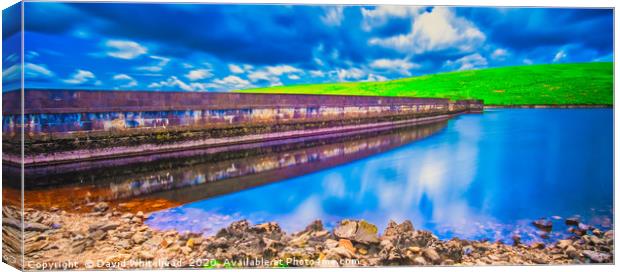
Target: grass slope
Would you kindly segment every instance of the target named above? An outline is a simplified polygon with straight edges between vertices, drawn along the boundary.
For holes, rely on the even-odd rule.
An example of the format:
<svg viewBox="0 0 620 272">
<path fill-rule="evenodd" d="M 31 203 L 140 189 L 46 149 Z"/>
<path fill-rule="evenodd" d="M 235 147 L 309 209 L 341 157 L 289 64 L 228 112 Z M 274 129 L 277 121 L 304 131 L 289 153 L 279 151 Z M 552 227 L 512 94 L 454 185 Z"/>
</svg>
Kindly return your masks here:
<svg viewBox="0 0 620 272">
<path fill-rule="evenodd" d="M 328 94 L 333 95 L 368 95 L 422 97 L 435 97 L 457 99 L 464 99 L 468 98 L 483 99 L 487 105 L 518 105 L 591 104 L 613 105 L 613 63 L 608 62 L 592 63 L 554 64 L 507 67 L 445 73 L 414 77 L 382 82 L 354 82 L 282 86 L 242 90 L 237 92 L 262 93 Z"/>
</svg>

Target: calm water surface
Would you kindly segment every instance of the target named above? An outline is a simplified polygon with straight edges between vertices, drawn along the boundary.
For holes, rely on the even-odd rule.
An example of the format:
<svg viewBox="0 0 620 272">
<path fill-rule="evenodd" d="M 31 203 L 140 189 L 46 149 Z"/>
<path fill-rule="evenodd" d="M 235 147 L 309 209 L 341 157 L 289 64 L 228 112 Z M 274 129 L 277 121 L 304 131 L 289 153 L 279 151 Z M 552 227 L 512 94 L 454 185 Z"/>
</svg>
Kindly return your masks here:
<svg viewBox="0 0 620 272">
<path fill-rule="evenodd" d="M 441 238 L 458 237 L 472 239 L 509 240 L 512 235 L 519 234 L 527 241 L 541 240 L 530 223 L 537 218 L 555 218 L 551 241 L 567 235 L 562 218 L 578 215 L 587 223 L 606 229 L 612 227 L 613 159 L 613 111 L 608 109 L 518 109 L 514 110 L 486 110 L 484 114 L 462 115 L 450 121 L 446 128 L 429 137 L 374 156 L 306 175 L 251 189 L 187 204 L 174 208 L 153 213 L 146 222 L 155 228 L 214 232 L 236 220 L 247 219 L 254 223 L 277 221 L 285 231 L 299 231 L 315 219 L 321 219 L 329 228 L 344 218 L 365 219 L 384 229 L 390 219 L 397 221 L 410 219 L 416 228 L 431 230 Z"/>
</svg>

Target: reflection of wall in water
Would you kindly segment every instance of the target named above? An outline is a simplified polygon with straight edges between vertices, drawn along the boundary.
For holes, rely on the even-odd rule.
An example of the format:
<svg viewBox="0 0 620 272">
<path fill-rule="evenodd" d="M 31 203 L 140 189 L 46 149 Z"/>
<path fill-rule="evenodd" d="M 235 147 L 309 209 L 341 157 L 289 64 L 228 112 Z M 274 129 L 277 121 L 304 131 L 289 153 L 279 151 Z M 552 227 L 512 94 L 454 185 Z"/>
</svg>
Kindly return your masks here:
<svg viewBox="0 0 620 272">
<path fill-rule="evenodd" d="M 295 176 L 295 169 L 302 169 L 313 163 L 328 163 L 332 166 L 344 163 L 388 150 L 393 148 L 430 135 L 445 127 L 446 122 L 396 129 L 392 131 L 385 131 L 368 135 L 361 135 L 352 139 L 335 139 L 325 142 L 317 142 L 314 147 L 282 151 L 278 151 L 279 147 L 275 147 L 272 151 L 264 155 L 252 156 L 241 159 L 213 162 L 205 162 L 180 168 L 174 167 L 149 173 L 145 175 L 137 175 L 130 177 L 114 177 L 113 180 L 130 180 L 123 182 L 113 182 L 109 184 L 110 199 L 119 199 L 189 186 L 214 182 L 239 177 L 243 177 L 267 173 L 273 173 L 292 170 L 291 176 Z M 99 184 L 104 184 L 105 180 L 95 182 Z"/>
</svg>

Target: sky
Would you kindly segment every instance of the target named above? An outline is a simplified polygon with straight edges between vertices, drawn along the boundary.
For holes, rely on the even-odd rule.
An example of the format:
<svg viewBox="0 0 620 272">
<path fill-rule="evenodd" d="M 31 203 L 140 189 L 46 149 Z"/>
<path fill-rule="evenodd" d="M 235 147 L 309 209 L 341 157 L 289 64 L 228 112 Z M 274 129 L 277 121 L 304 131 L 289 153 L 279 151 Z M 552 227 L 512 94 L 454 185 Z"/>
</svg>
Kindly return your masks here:
<svg viewBox="0 0 620 272">
<path fill-rule="evenodd" d="M 613 11 L 609 9 L 513 8 L 390 6 L 247 5 L 189 4 L 66 3 L 26 2 L 25 6 L 24 61 L 25 88 L 40 88 L 175 91 L 222 91 L 283 85 L 355 81 L 382 81 L 427 74 L 505 66 L 579 62 L 613 61 Z M 8 49 L 3 52 L 3 67 L 4 89 L 18 85 L 20 57 L 9 49 L 19 47 L 20 29 L 3 29 L 3 42 Z"/>
</svg>

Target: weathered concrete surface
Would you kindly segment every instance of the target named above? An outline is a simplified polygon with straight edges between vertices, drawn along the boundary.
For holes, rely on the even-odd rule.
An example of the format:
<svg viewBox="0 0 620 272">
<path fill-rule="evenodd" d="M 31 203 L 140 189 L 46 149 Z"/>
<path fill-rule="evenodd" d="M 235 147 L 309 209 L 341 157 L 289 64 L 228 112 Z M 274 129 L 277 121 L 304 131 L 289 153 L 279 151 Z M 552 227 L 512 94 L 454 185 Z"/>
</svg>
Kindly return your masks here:
<svg viewBox="0 0 620 272">
<path fill-rule="evenodd" d="M 482 111 L 482 101 L 473 100 L 451 101 L 447 99 L 391 97 L 315 95 L 216 93 L 121 91 L 36 90 L 25 90 L 25 100 L 23 117 L 25 164 L 47 164 L 145 154 L 206 146 L 232 145 L 278 139 L 365 129 L 461 113 Z M 19 105 L 10 102 L 19 97 L 19 92 L 3 93 L 3 145 L 5 152 L 2 160 L 20 164 L 21 118 Z"/>
</svg>

